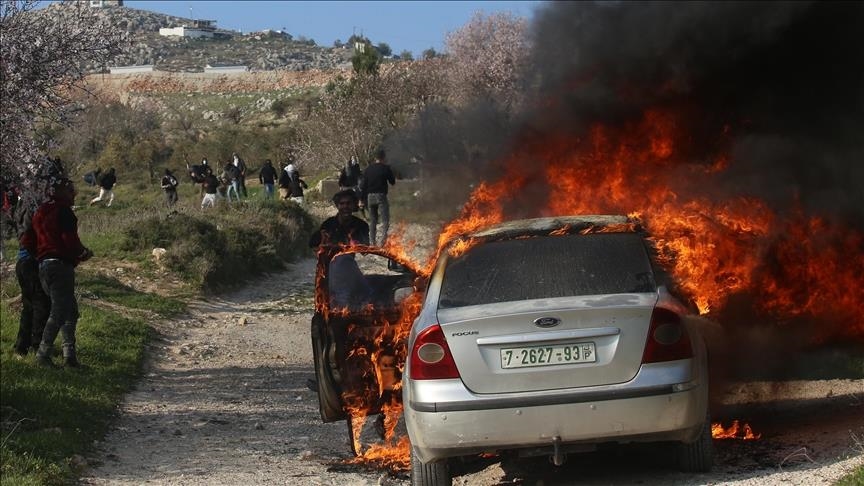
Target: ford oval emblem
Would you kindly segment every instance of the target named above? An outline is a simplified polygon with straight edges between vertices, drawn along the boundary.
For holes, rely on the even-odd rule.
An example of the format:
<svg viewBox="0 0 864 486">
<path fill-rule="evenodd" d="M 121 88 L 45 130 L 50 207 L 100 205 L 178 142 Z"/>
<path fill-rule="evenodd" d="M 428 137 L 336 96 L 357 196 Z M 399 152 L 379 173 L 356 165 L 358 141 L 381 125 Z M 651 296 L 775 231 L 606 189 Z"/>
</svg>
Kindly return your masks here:
<svg viewBox="0 0 864 486">
<path fill-rule="evenodd" d="M 540 318 L 536 318 L 533 322 L 536 326 L 543 328 L 549 328 L 557 326 L 561 322 L 560 319 L 553 317 L 544 317 Z"/>
</svg>

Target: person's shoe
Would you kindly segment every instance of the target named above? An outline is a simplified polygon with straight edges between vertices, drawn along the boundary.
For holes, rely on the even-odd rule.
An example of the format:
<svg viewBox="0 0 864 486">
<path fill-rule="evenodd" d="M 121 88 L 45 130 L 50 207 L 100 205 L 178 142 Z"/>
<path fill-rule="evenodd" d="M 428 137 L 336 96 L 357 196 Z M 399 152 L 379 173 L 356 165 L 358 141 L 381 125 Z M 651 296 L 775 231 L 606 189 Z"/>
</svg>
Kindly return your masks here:
<svg viewBox="0 0 864 486">
<path fill-rule="evenodd" d="M 63 360 L 64 367 L 73 368 L 78 368 L 81 366 L 76 356 L 72 356 L 64 357 L 64 362 Z"/>
<path fill-rule="evenodd" d="M 28 348 L 24 348 L 22 349 L 17 346 L 13 348 L 13 352 L 14 354 L 17 359 L 21 359 L 25 358 L 28 352 Z"/>
<path fill-rule="evenodd" d="M 53 362 L 50 357 L 46 356 L 37 355 L 36 362 L 37 365 L 44 368 L 56 368 L 56 366 Z"/>
</svg>

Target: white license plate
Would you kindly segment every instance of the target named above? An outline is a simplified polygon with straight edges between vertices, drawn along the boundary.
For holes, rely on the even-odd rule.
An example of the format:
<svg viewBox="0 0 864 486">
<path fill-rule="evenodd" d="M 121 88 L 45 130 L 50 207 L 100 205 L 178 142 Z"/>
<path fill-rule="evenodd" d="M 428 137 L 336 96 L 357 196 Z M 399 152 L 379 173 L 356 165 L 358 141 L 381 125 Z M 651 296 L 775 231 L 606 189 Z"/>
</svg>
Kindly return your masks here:
<svg viewBox="0 0 864 486">
<path fill-rule="evenodd" d="M 510 348 L 501 349 L 500 353 L 502 369 L 516 368 L 592 362 L 596 362 L 595 346 L 594 342 L 587 342 L 573 344 Z"/>
</svg>

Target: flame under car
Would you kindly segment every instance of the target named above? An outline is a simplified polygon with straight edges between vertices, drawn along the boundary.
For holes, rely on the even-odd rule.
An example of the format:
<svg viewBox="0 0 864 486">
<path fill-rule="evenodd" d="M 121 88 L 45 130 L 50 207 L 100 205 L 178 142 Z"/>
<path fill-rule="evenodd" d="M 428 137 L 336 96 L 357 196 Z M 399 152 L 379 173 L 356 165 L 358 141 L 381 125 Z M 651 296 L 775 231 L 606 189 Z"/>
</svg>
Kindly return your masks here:
<svg viewBox="0 0 864 486">
<path fill-rule="evenodd" d="M 347 420 L 352 448 L 355 453 L 360 453 L 353 420 L 381 413 L 391 413 L 396 416 L 401 412 L 401 371 L 405 357 L 405 331 L 402 325 L 404 300 L 415 293 L 419 272 L 410 262 L 403 261 L 380 248 L 364 247 L 333 247 L 320 252 L 316 280 L 316 310 L 312 320 L 311 332 L 320 414 L 324 422 Z"/>
<path fill-rule="evenodd" d="M 450 463 L 453 459 L 480 453 L 549 454 L 554 464 L 562 464 L 567 453 L 604 443 L 670 442 L 682 471 L 707 471 L 712 465 L 711 425 L 708 410 L 707 352 L 703 338 L 689 320 L 690 311 L 668 292 L 664 273 L 654 265 L 651 249 L 639 226 L 624 216 L 585 216 L 531 219 L 505 223 L 456 238 L 442 252 L 429 279 L 422 307 L 411 329 L 402 386 L 405 420 L 411 442 L 412 484 L 451 484 Z"/>
</svg>

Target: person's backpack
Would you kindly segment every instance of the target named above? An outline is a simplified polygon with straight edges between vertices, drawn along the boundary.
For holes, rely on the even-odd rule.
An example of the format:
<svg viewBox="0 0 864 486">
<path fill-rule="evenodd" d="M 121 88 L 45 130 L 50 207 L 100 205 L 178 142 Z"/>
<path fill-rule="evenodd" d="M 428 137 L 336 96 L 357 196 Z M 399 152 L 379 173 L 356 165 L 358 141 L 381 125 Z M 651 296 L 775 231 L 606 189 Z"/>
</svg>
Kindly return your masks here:
<svg viewBox="0 0 864 486">
<path fill-rule="evenodd" d="M 171 188 L 176 188 L 179 184 L 178 180 L 173 175 L 169 175 L 169 183 Z"/>
</svg>

